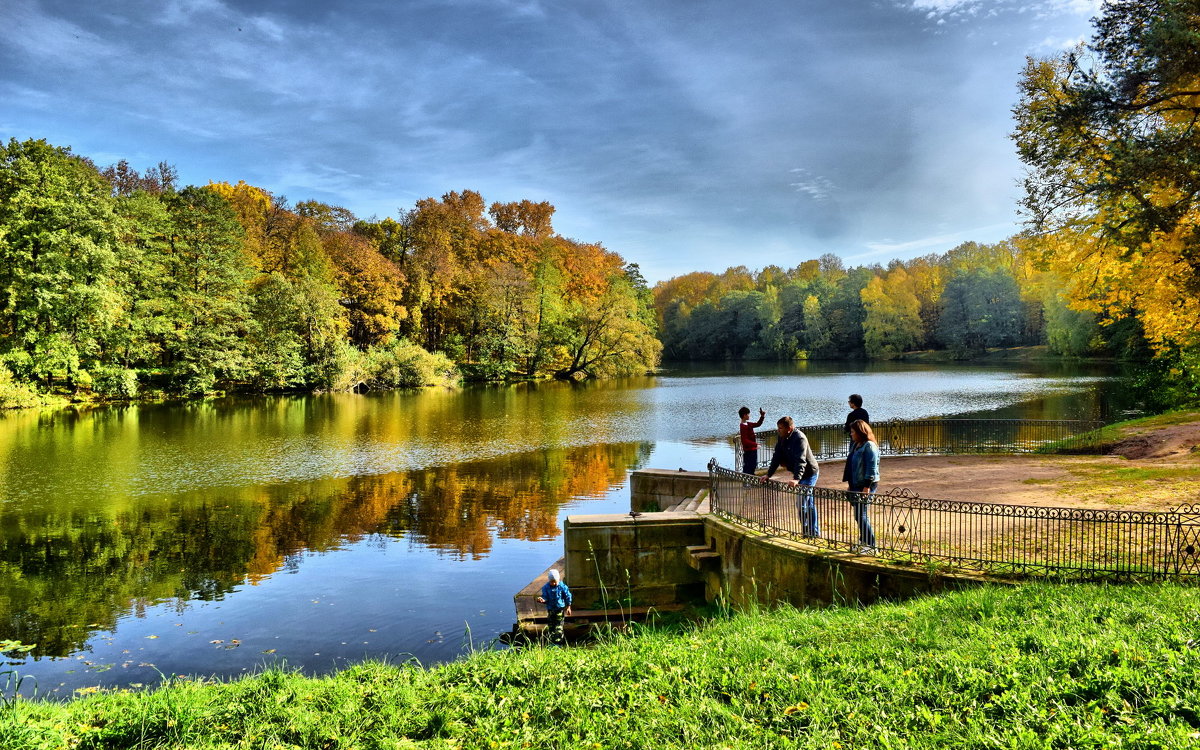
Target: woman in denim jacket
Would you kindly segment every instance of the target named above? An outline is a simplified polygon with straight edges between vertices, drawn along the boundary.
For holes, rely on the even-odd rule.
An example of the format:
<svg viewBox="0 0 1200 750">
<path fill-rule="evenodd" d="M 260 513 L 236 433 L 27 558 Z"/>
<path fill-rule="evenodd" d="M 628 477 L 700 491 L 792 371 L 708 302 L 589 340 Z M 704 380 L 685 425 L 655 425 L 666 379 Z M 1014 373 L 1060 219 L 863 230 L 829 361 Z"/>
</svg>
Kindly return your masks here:
<svg viewBox="0 0 1200 750">
<path fill-rule="evenodd" d="M 852 495 L 850 501 L 855 521 L 859 527 L 859 551 L 868 554 L 875 553 L 875 537 L 868 513 L 870 502 L 869 496 L 876 492 L 880 478 L 879 467 L 879 448 L 870 425 L 862 420 L 857 420 L 850 424 L 850 432 L 853 446 L 847 459 L 848 473 L 848 488 L 850 492 L 860 494 Z"/>
</svg>

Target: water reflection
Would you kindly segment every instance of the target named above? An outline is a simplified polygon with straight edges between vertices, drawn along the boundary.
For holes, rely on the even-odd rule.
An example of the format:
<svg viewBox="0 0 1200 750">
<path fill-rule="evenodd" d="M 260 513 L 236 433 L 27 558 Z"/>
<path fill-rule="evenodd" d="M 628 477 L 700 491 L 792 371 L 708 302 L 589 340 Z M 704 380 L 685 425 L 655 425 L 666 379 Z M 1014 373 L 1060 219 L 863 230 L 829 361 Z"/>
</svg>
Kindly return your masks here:
<svg viewBox="0 0 1200 750">
<path fill-rule="evenodd" d="M 44 685 L 121 684 L 158 679 L 154 671 L 232 675 L 253 667 L 269 652 L 311 672 L 326 671 L 348 660 L 410 654 L 430 663 L 461 654 L 461 640 L 445 636 L 469 623 L 476 633 L 496 633 L 512 623 L 512 594 L 563 553 L 557 535 L 567 512 L 618 512 L 629 507 L 623 486 L 629 470 L 644 465 L 701 469 L 710 457 L 727 458 L 738 405 L 764 406 L 771 418 L 790 413 L 803 424 L 841 423 L 848 393 L 862 393 L 875 420 L 968 414 L 1045 419 L 1105 418 L 1120 412 L 1126 394 L 1102 371 L 1042 370 L 890 364 L 849 368 L 809 363 L 687 368 L 664 375 L 580 385 L 556 383 L 400 393 L 242 399 L 0 416 L 0 636 L 38 644 L 37 659 L 20 667 Z M 98 677 L 73 671 L 80 660 L 118 666 Z M 232 639 L 245 644 L 237 650 L 211 644 Z"/>
<path fill-rule="evenodd" d="M 601 495 L 646 458 L 652 447 L 645 442 L 540 451 L 409 472 L 126 499 L 85 508 L 50 509 L 40 505 L 0 515 L 0 634 L 39 646 L 34 655 L 65 656 L 83 646 L 93 629 L 110 630 L 130 610 L 166 600 L 218 600 L 245 581 L 251 583 L 299 563 L 302 552 L 329 552 L 375 535 L 408 539 L 456 559 L 482 559 L 499 539 L 548 540 L 559 535 L 558 513 L 565 498 Z"/>
</svg>

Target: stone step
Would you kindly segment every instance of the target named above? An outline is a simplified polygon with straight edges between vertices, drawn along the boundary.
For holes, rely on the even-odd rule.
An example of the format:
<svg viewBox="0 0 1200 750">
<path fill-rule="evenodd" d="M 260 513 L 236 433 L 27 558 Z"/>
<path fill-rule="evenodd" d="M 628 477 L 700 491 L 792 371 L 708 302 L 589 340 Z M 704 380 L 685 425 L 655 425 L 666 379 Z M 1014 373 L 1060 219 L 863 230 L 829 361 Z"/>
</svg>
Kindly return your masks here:
<svg viewBox="0 0 1200 750">
<path fill-rule="evenodd" d="M 696 493 L 694 497 L 681 499 L 663 510 L 670 512 L 707 512 L 707 508 L 711 506 L 707 502 L 709 493 L 708 489 L 702 489 Z"/>
<path fill-rule="evenodd" d="M 687 501 L 683 506 L 683 510 L 699 512 L 700 506 L 707 500 L 709 492 L 708 489 L 702 489 L 692 498 Z"/>
<path fill-rule="evenodd" d="M 690 567 L 700 571 L 719 566 L 720 554 L 707 545 L 691 545 L 686 548 L 688 553 L 687 561 Z"/>
</svg>

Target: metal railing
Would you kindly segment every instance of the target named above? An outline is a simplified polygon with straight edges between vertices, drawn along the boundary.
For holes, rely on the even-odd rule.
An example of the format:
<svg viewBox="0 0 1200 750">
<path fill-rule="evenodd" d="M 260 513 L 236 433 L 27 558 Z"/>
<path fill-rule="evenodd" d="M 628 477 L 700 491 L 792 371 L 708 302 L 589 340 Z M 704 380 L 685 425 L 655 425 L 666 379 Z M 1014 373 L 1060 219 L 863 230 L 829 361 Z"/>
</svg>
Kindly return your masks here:
<svg viewBox="0 0 1200 750">
<path fill-rule="evenodd" d="M 998 453 L 1007 454 L 1032 453 L 1052 443 L 1058 444 L 1067 449 L 1084 433 L 1104 426 L 1105 422 L 1076 420 L 1018 420 L 932 419 L 882 421 L 871 425 L 883 456 L 948 455 L 978 453 Z M 818 460 L 845 458 L 848 453 L 849 440 L 842 423 L 797 427 L 807 438 Z M 758 467 L 768 467 L 777 436 L 777 429 L 756 431 L 758 443 Z M 734 450 L 734 468 L 742 467 L 743 453 L 740 439 L 736 435 L 731 439 Z"/>
<path fill-rule="evenodd" d="M 718 466 L 715 459 L 709 464 L 711 505 L 715 514 L 768 533 L 795 538 L 820 547 L 877 555 L 893 562 L 1014 577 L 1059 577 L 1077 580 L 1200 580 L 1200 505 L 1183 505 L 1171 512 L 1030 506 L 923 498 L 907 488 L 866 495 L 837 489 L 797 487 Z M 1103 426 L 1103 422 L 1079 421 L 926 419 L 872 424 L 882 456 L 1033 453 L 1053 444 L 1056 449 L 1070 450 L 1087 432 Z M 845 458 L 850 445 L 842 424 L 801 427 L 819 460 Z M 769 466 L 776 430 L 759 431 L 758 468 Z M 734 438 L 736 468 L 743 466 L 740 440 Z"/>
<path fill-rule="evenodd" d="M 979 573 L 1010 577 L 1041 577 L 1080 580 L 1200 580 L 1200 505 L 1185 505 L 1168 512 L 1030 506 L 929 499 L 903 488 L 869 495 L 819 487 L 798 487 L 719 467 L 714 460 L 709 463 L 711 509 L 717 515 L 764 532 L 797 539 L 824 548 L 876 555 L 888 561 L 939 570 Z M 865 536 L 862 518 L 866 518 L 872 532 Z"/>
</svg>

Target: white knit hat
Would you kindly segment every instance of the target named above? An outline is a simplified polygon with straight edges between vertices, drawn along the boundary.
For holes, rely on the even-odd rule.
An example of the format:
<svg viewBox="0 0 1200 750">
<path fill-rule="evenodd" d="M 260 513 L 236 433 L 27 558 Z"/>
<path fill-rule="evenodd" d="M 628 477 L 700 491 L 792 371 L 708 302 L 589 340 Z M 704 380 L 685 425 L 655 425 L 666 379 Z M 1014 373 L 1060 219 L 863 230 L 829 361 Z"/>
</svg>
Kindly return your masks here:
<svg viewBox="0 0 1200 750">
<path fill-rule="evenodd" d="M 548 573 L 549 580 L 553 582 L 557 582 L 561 580 L 561 576 L 560 572 L 556 569 L 551 568 Z"/>
</svg>

